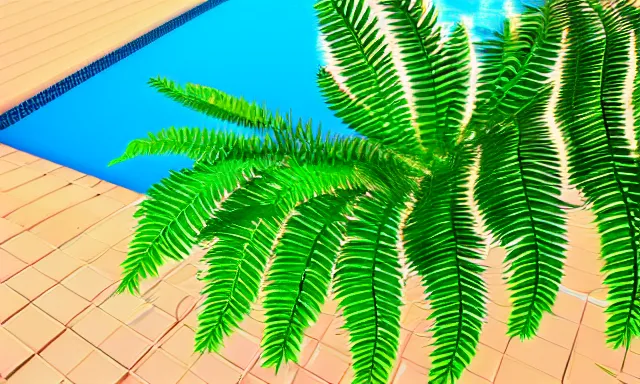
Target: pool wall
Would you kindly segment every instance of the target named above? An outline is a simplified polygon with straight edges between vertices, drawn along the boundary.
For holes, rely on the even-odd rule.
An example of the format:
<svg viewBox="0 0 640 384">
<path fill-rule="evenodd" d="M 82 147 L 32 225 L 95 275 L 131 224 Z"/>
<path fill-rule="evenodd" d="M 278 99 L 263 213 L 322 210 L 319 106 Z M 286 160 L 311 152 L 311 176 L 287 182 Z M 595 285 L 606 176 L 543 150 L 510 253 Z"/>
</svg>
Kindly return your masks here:
<svg viewBox="0 0 640 384">
<path fill-rule="evenodd" d="M 158 39 L 189 21 L 222 3 L 228 0 L 209 0 L 199 5 L 137 38 L 60 81 L 0 115 L 0 131 L 14 124 L 75 87 Z"/>
</svg>

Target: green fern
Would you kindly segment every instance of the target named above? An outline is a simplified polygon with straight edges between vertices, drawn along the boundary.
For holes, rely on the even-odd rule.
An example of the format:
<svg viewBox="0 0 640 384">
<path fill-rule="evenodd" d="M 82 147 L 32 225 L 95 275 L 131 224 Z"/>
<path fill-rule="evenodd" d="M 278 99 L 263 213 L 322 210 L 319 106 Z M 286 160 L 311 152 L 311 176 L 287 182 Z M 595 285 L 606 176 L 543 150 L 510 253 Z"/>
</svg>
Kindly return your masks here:
<svg viewBox="0 0 640 384">
<path fill-rule="evenodd" d="M 123 278 L 116 292 L 139 293 L 140 279 L 156 276 L 159 268 L 167 259 L 180 260 L 191 252 L 192 248 L 197 242 L 198 234 L 214 211 L 216 206 L 224 197 L 224 193 L 234 189 L 257 169 L 265 167 L 269 164 L 264 161 L 231 161 L 215 166 L 199 164 L 194 169 L 175 172 L 148 191 L 149 199 L 142 202 L 136 214 L 141 219 L 131 242 L 128 256 L 122 265 L 124 269 Z"/>
<path fill-rule="evenodd" d="M 482 239 L 473 231 L 473 215 L 466 203 L 466 191 L 472 158 L 470 148 L 463 144 L 452 159 L 435 165 L 433 174 L 422 181 L 414 208 L 409 217 L 404 233 L 406 254 L 411 266 L 422 278 L 433 312 L 431 316 L 435 321 L 433 333 L 435 349 L 431 355 L 430 383 L 453 383 L 458 379 L 475 354 L 485 314 L 486 289 L 480 273 L 485 269 L 481 264 Z"/>
<path fill-rule="evenodd" d="M 336 295 L 345 320 L 345 328 L 349 331 L 355 376 L 353 383 L 370 383 L 385 382 L 388 378 L 395 360 L 400 336 L 401 275 L 396 244 L 403 205 L 403 200 L 388 200 L 378 195 L 364 195 L 357 199 L 353 219 L 347 225 L 349 240 L 344 246 L 337 264 L 335 287 Z"/>
<path fill-rule="evenodd" d="M 277 129 L 284 119 L 280 114 L 271 112 L 255 103 L 251 103 L 241 98 L 237 98 L 216 89 L 196 84 L 188 84 L 182 87 L 170 80 L 158 77 L 149 80 L 148 84 L 162 94 L 190 109 L 221 120 L 230 122 L 242 127 L 258 129 Z"/>
<path fill-rule="evenodd" d="M 487 229 L 497 236 L 508 251 L 505 261 L 508 265 L 509 285 L 512 292 L 513 307 L 509 321 L 509 335 L 529 339 L 537 333 L 543 313 L 551 311 L 563 274 L 564 254 L 566 246 L 566 218 L 562 209 L 563 203 L 559 198 L 562 186 L 558 156 L 545 121 L 546 103 L 550 94 L 546 93 L 534 100 L 532 104 L 508 124 L 498 127 L 495 132 L 483 138 L 479 176 L 476 188 L 476 198 L 485 217 Z"/>
<path fill-rule="evenodd" d="M 640 283 L 639 269 L 640 249 L 638 242 L 640 231 L 640 182 L 640 169 L 630 150 L 624 132 L 624 105 L 621 97 L 629 61 L 628 23 L 613 12 L 608 1 L 602 4 L 578 0 L 567 0 L 569 15 L 569 34 L 560 100 L 557 112 L 563 132 L 567 137 L 571 179 L 592 205 L 601 238 L 602 253 L 605 263 L 603 270 L 606 274 L 605 283 L 609 288 L 609 300 L 607 331 L 608 341 L 613 347 L 628 346 L 632 337 L 640 334 L 640 299 L 638 295 Z"/>
<path fill-rule="evenodd" d="M 203 297 L 196 337 L 196 351 L 218 351 L 251 310 L 262 289 L 266 311 L 261 364 L 276 369 L 299 359 L 305 330 L 316 321 L 329 294 L 335 295 L 349 335 L 355 383 L 388 383 L 399 350 L 403 262 L 420 277 L 431 308 L 433 350 L 429 380 L 433 384 L 454 384 L 475 355 L 486 314 L 487 290 L 482 277 L 484 241 L 475 231 L 469 196 L 473 194 L 488 231 L 507 251 L 505 264 L 512 305 L 507 334 L 525 339 L 535 336 L 544 315 L 552 310 L 563 274 L 568 204 L 561 201 L 560 155 L 551 137 L 548 115 L 554 113 L 568 150 L 570 181 L 582 192 L 595 215 L 602 242 L 605 282 L 609 289 L 607 335 L 612 347 L 627 346 L 640 332 L 640 154 L 633 137 L 640 143 L 640 69 L 635 75 L 630 101 L 623 98 L 631 62 L 640 67 L 640 11 L 621 0 L 548 0 L 540 8 L 528 7 L 521 15 L 505 21 L 503 31 L 473 47 L 462 23 L 445 32 L 439 26 L 436 7 L 409 0 L 377 0 L 381 14 L 374 13 L 369 2 L 358 0 L 319 0 L 315 7 L 333 69 L 321 68 L 315 78 L 329 108 L 359 136 L 330 135 L 311 120 L 296 119 L 210 87 L 188 84 L 183 87 L 162 78 L 149 80 L 152 87 L 184 106 L 227 123 L 254 130 L 250 135 L 194 128 L 170 128 L 132 142 L 113 164 L 139 156 L 174 154 L 194 159 L 193 168 L 175 172 L 151 188 L 136 214 L 141 219 L 123 266 L 123 279 L 117 291 L 139 292 L 141 279 L 156 275 L 165 260 L 182 260 L 196 244 L 206 247 Z M 550 111 L 553 73 L 564 49 L 558 105 Z M 475 88 L 471 84 L 473 49 L 478 53 L 480 71 Z M 625 105 L 632 105 L 635 133 L 629 135 Z M 480 156 L 478 181 L 469 186 L 475 156 Z M 377 28 L 381 17 L 389 30 Z M 399 241 L 406 260 L 400 257 Z"/>
<path fill-rule="evenodd" d="M 269 283 L 265 288 L 266 330 L 262 345 L 265 365 L 279 367 L 287 361 L 298 361 L 304 330 L 317 320 L 328 291 L 336 258 L 344 238 L 346 222 L 346 215 L 350 210 L 358 191 L 334 195 L 326 194 L 311 199 L 297 207 L 292 216 L 285 224 L 285 231 L 274 252 L 275 257 L 267 278 Z"/>
<path fill-rule="evenodd" d="M 391 55 L 386 50 L 386 44 L 383 37 L 376 27 L 377 17 L 371 15 L 371 9 L 361 0 L 320 0 L 315 5 L 320 25 L 320 31 L 324 34 L 337 65 L 345 71 L 341 74 L 346 78 L 345 85 L 353 96 L 376 116 L 383 124 L 363 125 L 356 127 L 359 133 L 404 152 L 414 154 L 422 151 L 415 131 L 410 123 L 410 111 L 397 74 L 393 66 Z M 331 104 L 331 99 L 327 100 Z"/>
</svg>

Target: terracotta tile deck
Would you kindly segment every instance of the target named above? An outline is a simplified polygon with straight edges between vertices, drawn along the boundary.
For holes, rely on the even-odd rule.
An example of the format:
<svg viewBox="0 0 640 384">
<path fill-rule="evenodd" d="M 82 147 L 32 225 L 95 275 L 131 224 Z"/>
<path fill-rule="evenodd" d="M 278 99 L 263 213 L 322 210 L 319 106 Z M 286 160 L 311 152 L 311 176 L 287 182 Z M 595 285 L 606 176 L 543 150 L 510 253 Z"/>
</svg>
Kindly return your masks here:
<svg viewBox="0 0 640 384">
<path fill-rule="evenodd" d="M 263 327 L 260 307 L 242 325 L 242 329 L 229 340 L 221 353 L 201 356 L 193 353 L 193 340 L 200 283 L 196 278 L 200 251 L 181 263 L 172 263 L 161 269 L 161 277 L 145 284 L 143 297 L 109 296 L 118 284 L 119 264 L 123 259 L 135 222 L 132 215 L 141 195 L 77 172 L 0 145 L 0 216 L 0 380 L 10 383 L 142 384 L 309 383 L 349 383 L 352 376 L 346 335 L 336 314 L 334 301 L 327 304 L 318 322 L 307 331 L 300 363 L 283 367 L 277 376 L 259 365 L 259 341 Z M 509 301 L 500 274 L 504 251 L 492 248 L 487 258 L 488 270 L 486 276 L 490 289 L 489 315 L 475 359 L 461 380 L 461 384 L 568 383 L 620 383 L 595 365 L 600 364 L 615 372 L 625 383 L 640 383 L 640 343 L 636 343 L 628 353 L 608 349 L 604 343 L 603 291 L 597 256 L 598 242 L 587 211 L 571 212 L 570 238 L 571 243 L 563 289 L 553 314 L 545 317 L 538 337 L 530 341 L 510 340 L 505 335 Z M 402 344 L 392 383 L 426 383 L 430 346 L 428 311 L 416 278 L 410 278 L 405 289 L 406 303 L 402 311 Z"/>
<path fill-rule="evenodd" d="M 110 52 L 120 47 L 169 20 L 204 2 L 204 0 L 1 0 L 0 5 L 0 114 L 68 76 Z M 0 170 L 5 166 L 0 163 Z"/>
</svg>

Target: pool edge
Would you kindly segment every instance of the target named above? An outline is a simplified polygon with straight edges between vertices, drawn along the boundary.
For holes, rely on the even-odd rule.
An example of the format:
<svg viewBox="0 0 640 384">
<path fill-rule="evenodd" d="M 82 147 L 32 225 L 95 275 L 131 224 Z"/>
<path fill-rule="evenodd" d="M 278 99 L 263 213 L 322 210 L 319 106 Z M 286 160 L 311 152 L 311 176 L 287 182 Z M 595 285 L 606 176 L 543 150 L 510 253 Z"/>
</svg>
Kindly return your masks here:
<svg viewBox="0 0 640 384">
<path fill-rule="evenodd" d="M 13 107 L 0 115 L 0 130 L 6 129 L 60 96 L 108 68 L 191 20 L 227 1 L 228 0 L 207 0 L 207 1 L 171 19 L 115 50 L 98 59 L 33 96 Z"/>
</svg>

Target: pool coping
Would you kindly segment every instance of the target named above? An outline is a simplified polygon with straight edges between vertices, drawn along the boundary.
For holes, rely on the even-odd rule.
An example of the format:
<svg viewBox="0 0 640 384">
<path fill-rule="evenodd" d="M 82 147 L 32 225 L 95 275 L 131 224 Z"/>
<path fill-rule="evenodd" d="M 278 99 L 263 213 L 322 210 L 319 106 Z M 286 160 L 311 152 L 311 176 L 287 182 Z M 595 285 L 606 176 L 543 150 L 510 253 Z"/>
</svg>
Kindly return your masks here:
<svg viewBox="0 0 640 384">
<path fill-rule="evenodd" d="M 166 22 L 119 48 L 86 66 L 5 112 L 0 115 L 0 130 L 6 129 L 70 90 L 153 42 L 184 24 L 223 3 L 228 0 L 208 0 L 203 3 Z"/>
</svg>

